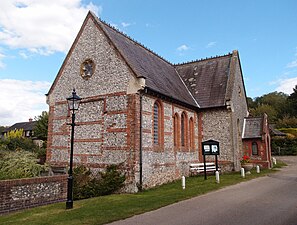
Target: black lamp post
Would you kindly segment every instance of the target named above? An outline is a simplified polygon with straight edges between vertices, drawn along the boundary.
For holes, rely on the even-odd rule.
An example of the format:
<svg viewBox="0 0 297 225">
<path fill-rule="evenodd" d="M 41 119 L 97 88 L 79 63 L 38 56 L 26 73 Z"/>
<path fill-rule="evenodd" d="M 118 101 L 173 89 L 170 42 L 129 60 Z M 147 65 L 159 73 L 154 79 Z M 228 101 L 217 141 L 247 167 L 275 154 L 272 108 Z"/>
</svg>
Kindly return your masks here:
<svg viewBox="0 0 297 225">
<path fill-rule="evenodd" d="M 66 205 L 66 209 L 72 209 L 73 207 L 73 153 L 74 135 L 75 119 L 75 111 L 77 111 L 78 110 L 81 99 L 78 95 L 77 96 L 74 88 L 71 96 L 67 98 L 68 106 L 69 109 L 72 113 L 72 120 L 71 124 L 70 124 L 72 128 L 71 131 L 71 137 L 70 156 L 70 166 L 68 179 L 67 198 Z"/>
</svg>

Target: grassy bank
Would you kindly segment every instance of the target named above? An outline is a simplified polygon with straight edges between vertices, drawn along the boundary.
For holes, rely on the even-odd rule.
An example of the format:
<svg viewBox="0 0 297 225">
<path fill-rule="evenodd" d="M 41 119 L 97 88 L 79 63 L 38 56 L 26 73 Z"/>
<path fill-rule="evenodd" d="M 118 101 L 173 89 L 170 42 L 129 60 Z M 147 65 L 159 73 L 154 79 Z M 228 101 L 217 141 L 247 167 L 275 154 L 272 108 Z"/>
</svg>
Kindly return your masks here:
<svg viewBox="0 0 297 225">
<path fill-rule="evenodd" d="M 178 181 L 171 183 L 135 194 L 126 194 L 112 195 L 77 201 L 74 202 L 74 208 L 70 210 L 65 210 L 65 203 L 60 203 L 26 210 L 8 215 L 4 215 L 0 217 L 0 224 L 9 224 L 13 225 L 17 224 L 26 225 L 32 225 L 53 224 L 57 225 L 62 224 L 76 224 L 93 225 L 104 224 L 113 221 L 126 218 L 138 214 L 149 211 L 183 200 L 204 194 L 231 185 L 269 174 L 274 170 L 262 170 L 260 174 L 258 174 L 254 171 L 243 179 L 238 171 L 237 173 L 224 174 L 220 176 L 220 184 L 217 184 L 215 180 L 215 176 L 209 176 L 205 181 L 203 176 L 195 177 L 190 177 L 186 179 L 186 189 L 182 191 L 181 181 Z"/>
</svg>

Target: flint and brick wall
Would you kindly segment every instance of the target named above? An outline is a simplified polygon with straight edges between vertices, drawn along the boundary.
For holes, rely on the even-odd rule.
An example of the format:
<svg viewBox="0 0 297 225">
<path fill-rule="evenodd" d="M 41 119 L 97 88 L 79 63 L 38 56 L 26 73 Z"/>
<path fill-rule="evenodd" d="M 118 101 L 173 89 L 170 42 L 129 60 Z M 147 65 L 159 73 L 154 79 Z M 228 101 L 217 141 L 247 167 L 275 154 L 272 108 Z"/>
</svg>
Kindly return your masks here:
<svg viewBox="0 0 297 225">
<path fill-rule="evenodd" d="M 75 88 L 78 95 L 83 98 L 79 109 L 76 113 L 76 124 L 80 126 L 75 126 L 74 151 L 74 165 L 83 164 L 90 168 L 95 172 L 102 170 L 108 165 L 113 164 L 122 164 L 127 176 L 127 182 L 129 187 L 133 192 L 136 186 L 134 177 L 135 163 L 134 147 L 135 123 L 135 94 L 128 95 L 127 90 L 130 80 L 135 78 L 128 66 L 108 40 L 101 29 L 96 26 L 90 18 L 79 34 L 64 62 L 51 91 L 48 97 L 49 111 L 49 131 L 47 153 L 47 162 L 56 166 L 67 166 L 69 162 L 70 152 L 70 132 L 71 126 L 67 125 L 71 120 L 71 115 L 67 108 L 67 104 L 66 99 L 71 93 L 72 88 Z M 95 65 L 94 74 L 88 79 L 83 79 L 80 74 L 80 67 L 82 62 L 87 59 L 92 59 Z"/>
<path fill-rule="evenodd" d="M 44 205 L 67 200 L 66 199 L 67 191 L 67 178 L 66 174 L 61 176 L 54 176 L 46 177 L 30 178 L 22 179 L 6 180 L 0 181 L 0 214 L 8 213 L 13 211 Z"/>
<path fill-rule="evenodd" d="M 199 161 L 198 142 L 198 120 L 196 112 L 190 110 L 174 104 L 159 99 L 161 102 L 163 107 L 164 117 L 164 141 L 160 147 L 153 144 L 153 108 L 154 102 L 158 99 L 148 96 L 144 96 L 142 110 L 143 108 L 142 116 L 143 126 L 142 124 L 143 132 L 142 136 L 143 164 L 143 184 L 144 188 L 158 185 L 178 179 L 183 175 L 189 175 L 189 165 L 190 163 Z M 190 118 L 192 117 L 194 121 L 194 148 L 190 150 L 189 144 L 185 147 L 174 147 L 173 118 L 175 113 L 179 113 L 179 118 L 184 111 L 187 115 L 188 119 L 187 123 L 189 123 Z M 188 142 L 189 138 L 187 138 Z"/>
</svg>

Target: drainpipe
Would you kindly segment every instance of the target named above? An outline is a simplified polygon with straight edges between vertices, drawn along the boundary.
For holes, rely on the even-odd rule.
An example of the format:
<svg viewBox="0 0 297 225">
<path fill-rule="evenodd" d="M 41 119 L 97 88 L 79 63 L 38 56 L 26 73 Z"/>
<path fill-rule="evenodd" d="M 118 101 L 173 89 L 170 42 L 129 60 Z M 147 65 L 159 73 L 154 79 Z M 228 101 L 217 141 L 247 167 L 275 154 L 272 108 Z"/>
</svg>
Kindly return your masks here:
<svg viewBox="0 0 297 225">
<path fill-rule="evenodd" d="M 141 90 L 140 92 L 140 120 L 139 118 L 140 125 L 140 129 L 139 136 L 140 134 L 139 146 L 140 144 L 139 149 L 139 171 L 140 169 L 139 174 L 139 190 L 142 191 L 143 181 L 142 183 L 143 178 L 142 157 L 142 98 L 143 94 Z"/>
</svg>

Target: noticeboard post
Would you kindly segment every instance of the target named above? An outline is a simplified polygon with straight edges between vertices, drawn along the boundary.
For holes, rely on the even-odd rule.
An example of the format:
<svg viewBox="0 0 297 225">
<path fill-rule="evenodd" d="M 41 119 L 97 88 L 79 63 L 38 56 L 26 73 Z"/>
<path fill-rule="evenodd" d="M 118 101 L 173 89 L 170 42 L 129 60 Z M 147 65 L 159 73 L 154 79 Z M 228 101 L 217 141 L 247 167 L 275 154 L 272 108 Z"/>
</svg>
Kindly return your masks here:
<svg viewBox="0 0 297 225">
<path fill-rule="evenodd" d="M 207 179 L 206 172 L 206 155 L 215 155 L 216 172 L 217 170 L 218 172 L 218 161 L 217 156 L 220 155 L 219 142 L 214 140 L 209 140 L 202 142 L 202 153 L 204 160 L 204 176 L 205 180 Z"/>
</svg>

